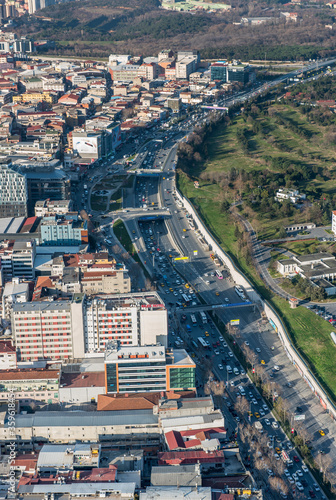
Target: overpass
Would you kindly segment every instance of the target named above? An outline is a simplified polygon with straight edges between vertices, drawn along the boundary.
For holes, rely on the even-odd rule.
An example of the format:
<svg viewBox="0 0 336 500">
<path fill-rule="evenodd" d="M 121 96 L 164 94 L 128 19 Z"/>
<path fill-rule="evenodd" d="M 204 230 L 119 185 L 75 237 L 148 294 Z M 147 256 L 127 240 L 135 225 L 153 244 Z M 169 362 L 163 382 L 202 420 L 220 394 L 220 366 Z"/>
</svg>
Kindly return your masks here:
<svg viewBox="0 0 336 500">
<path fill-rule="evenodd" d="M 248 301 L 244 302 L 236 303 L 230 303 L 212 304 L 202 304 L 195 306 L 187 306 L 184 308 L 176 309 L 176 313 L 181 314 L 186 312 L 191 313 L 205 311 L 210 311 L 218 309 L 232 309 L 244 307 L 249 307 L 254 306 L 256 305 L 252 302 Z"/>
</svg>

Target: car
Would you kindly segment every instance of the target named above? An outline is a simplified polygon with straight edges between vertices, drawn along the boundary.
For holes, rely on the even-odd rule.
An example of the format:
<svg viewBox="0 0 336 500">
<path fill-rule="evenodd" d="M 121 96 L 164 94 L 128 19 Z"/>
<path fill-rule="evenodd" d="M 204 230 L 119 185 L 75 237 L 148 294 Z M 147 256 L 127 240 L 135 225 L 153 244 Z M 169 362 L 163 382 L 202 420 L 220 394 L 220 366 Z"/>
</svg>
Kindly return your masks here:
<svg viewBox="0 0 336 500">
<path fill-rule="evenodd" d="M 225 298 L 224 299 L 225 302 L 229 302 L 229 300 L 227 297 Z"/>
<path fill-rule="evenodd" d="M 299 468 L 296 472 L 296 473 L 298 476 L 299 477 L 303 477 L 303 473 Z"/>
<path fill-rule="evenodd" d="M 304 479 L 301 479 L 301 484 L 305 487 L 309 486 L 308 485 L 308 482 Z"/>
<path fill-rule="evenodd" d="M 260 414 L 257 412 L 255 412 L 254 415 L 258 420 L 260 418 Z"/>
<path fill-rule="evenodd" d="M 298 481 L 297 483 L 296 481 L 296 486 L 299 491 L 304 491 L 304 488 L 302 484 L 300 484 L 302 483 Z"/>
<path fill-rule="evenodd" d="M 316 495 L 314 491 L 313 490 L 309 490 L 309 494 L 310 498 L 316 498 Z"/>
<path fill-rule="evenodd" d="M 325 432 L 321 429 L 320 431 L 319 429 L 319 433 L 321 436 L 325 436 Z"/>
<path fill-rule="evenodd" d="M 263 365 L 265 365 L 266 364 L 264 360 L 262 358 L 261 363 Z"/>
<path fill-rule="evenodd" d="M 288 442 L 287 444 L 287 448 L 288 450 L 292 450 L 293 448 L 293 446 L 291 442 Z"/>
<path fill-rule="evenodd" d="M 294 480 L 290 477 L 289 476 L 288 480 L 291 485 L 294 485 L 295 484 Z"/>
<path fill-rule="evenodd" d="M 308 472 L 308 467 L 304 464 L 303 463 L 302 468 L 303 472 L 307 472 L 306 473 Z"/>
<path fill-rule="evenodd" d="M 261 353 L 261 349 L 260 348 L 256 348 L 256 352 L 259 353 Z"/>
<path fill-rule="evenodd" d="M 294 462 L 299 463 L 300 461 L 301 460 L 297 457 L 299 456 L 294 455 L 293 458 Z"/>
<path fill-rule="evenodd" d="M 315 483 L 313 485 L 315 491 L 317 492 L 321 491 L 320 490 L 319 486 Z"/>
<path fill-rule="evenodd" d="M 267 413 L 269 410 L 266 404 L 264 403 L 262 406 L 264 411 Z"/>
<path fill-rule="evenodd" d="M 223 370 L 223 365 L 222 364 L 218 364 L 218 368 L 221 370 Z"/>
<path fill-rule="evenodd" d="M 219 296 L 219 292 L 216 292 L 215 295 L 218 296 Z"/>
<path fill-rule="evenodd" d="M 284 470 L 284 474 L 288 479 L 290 477 L 290 473 L 289 473 L 288 469 L 286 469 Z"/>
<path fill-rule="evenodd" d="M 263 417 L 265 416 L 265 412 L 261 409 L 260 408 L 259 412 L 262 418 Z"/>
<path fill-rule="evenodd" d="M 264 419 L 265 424 L 269 426 L 270 424 L 270 420 L 266 418 L 265 421 Z"/>
<path fill-rule="evenodd" d="M 232 359 L 233 355 L 233 354 L 230 350 L 228 353 L 229 357 L 231 357 Z"/>
<path fill-rule="evenodd" d="M 249 346 L 249 342 L 247 341 L 245 341 L 245 345 L 248 346 Z"/>
<path fill-rule="evenodd" d="M 278 422 L 274 421 L 272 422 L 272 426 L 274 429 L 278 429 L 279 427 L 279 426 Z"/>
</svg>

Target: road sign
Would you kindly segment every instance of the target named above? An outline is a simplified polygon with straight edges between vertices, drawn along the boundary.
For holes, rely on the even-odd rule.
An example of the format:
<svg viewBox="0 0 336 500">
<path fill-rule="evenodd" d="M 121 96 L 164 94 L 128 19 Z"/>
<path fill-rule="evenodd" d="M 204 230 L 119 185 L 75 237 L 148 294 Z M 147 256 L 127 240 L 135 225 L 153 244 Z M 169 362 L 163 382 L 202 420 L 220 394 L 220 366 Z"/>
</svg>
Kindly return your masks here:
<svg viewBox="0 0 336 500">
<path fill-rule="evenodd" d="M 234 320 L 230 320 L 230 325 L 233 326 L 238 326 L 240 324 L 240 320 L 238 319 L 232 319 Z"/>
<path fill-rule="evenodd" d="M 194 256 L 197 256 L 198 255 L 198 251 L 196 250 L 193 251 Z"/>
<path fill-rule="evenodd" d="M 305 420 L 305 414 L 301 414 L 299 415 L 295 415 L 294 417 L 294 421 L 298 421 Z"/>
<path fill-rule="evenodd" d="M 189 259 L 188 255 L 187 257 L 178 257 L 174 258 L 174 261 L 186 260 L 190 260 Z"/>
</svg>

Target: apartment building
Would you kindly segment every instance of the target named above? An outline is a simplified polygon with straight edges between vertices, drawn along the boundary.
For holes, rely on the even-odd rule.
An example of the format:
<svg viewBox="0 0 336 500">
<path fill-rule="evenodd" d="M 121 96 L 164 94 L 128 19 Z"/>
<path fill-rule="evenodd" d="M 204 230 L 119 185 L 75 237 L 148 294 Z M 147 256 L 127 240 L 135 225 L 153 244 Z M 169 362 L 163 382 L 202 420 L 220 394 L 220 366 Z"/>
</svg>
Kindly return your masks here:
<svg viewBox="0 0 336 500">
<path fill-rule="evenodd" d="M 167 311 L 161 299 L 157 293 L 153 292 L 141 294 L 134 293 L 121 295 L 100 296 L 86 301 L 84 318 L 85 338 L 85 349 L 87 353 L 100 352 L 104 352 L 106 347 L 109 342 L 114 340 L 119 341 L 121 345 L 135 346 L 140 345 L 154 345 L 158 343 L 167 346 L 168 325 L 167 322 Z"/>
<path fill-rule="evenodd" d="M 0 403 L 8 400 L 9 394 L 15 393 L 15 400 L 20 400 L 21 403 L 54 403 L 59 401 L 59 390 L 60 370 L 48 369 L 13 369 L 4 371 L 0 370 Z"/>
<path fill-rule="evenodd" d="M 12 282 L 7 282 L 5 285 L 2 296 L 2 319 L 10 319 L 12 308 L 15 303 L 23 303 L 28 301 L 29 295 L 29 286 L 27 282 L 20 282 L 20 278 L 13 278 Z"/>
<path fill-rule="evenodd" d="M 195 389 L 195 374 L 196 366 L 185 350 L 166 350 L 164 346 L 158 345 L 129 347 L 121 346 L 117 341 L 108 343 L 105 353 L 105 366 L 106 388 L 106 393 L 153 392 L 172 390 L 191 390 Z"/>
<path fill-rule="evenodd" d="M 52 215 L 56 214 L 60 215 L 64 215 L 71 212 L 72 204 L 72 200 L 53 200 L 48 199 L 44 200 L 40 200 L 35 203 L 35 216 L 39 217 L 43 217 Z"/>
<path fill-rule="evenodd" d="M 80 359 L 84 357 L 83 316 L 83 296 L 79 294 L 74 296 L 72 300 L 62 300 L 50 302 L 33 302 L 14 305 L 12 315 L 12 330 L 17 351 L 19 358 L 23 361 L 35 361 L 45 359 L 55 360 Z"/>
<path fill-rule="evenodd" d="M 28 214 L 27 208 L 28 196 L 27 180 L 25 176 L 13 168 L 11 161 L 2 156 L 0 166 L 0 218 L 7 217 L 14 217 L 27 216 Z"/>
<path fill-rule="evenodd" d="M 79 220 L 78 215 L 67 215 L 69 216 L 64 215 L 60 216 L 58 215 L 46 217 L 42 220 L 40 228 L 41 234 L 41 245 L 62 246 L 66 246 L 88 244 L 88 235 L 87 220 Z"/>
<path fill-rule="evenodd" d="M 4 340 L 6 341 L 1 340 L 0 343 L 0 371 L 3 370 L 8 370 L 15 369 L 17 366 L 17 359 L 15 347 L 12 345 L 12 341 L 10 340 Z"/>
<path fill-rule="evenodd" d="M 11 258 L 12 268 L 12 277 L 17 278 L 33 279 L 35 275 L 35 270 L 34 265 L 36 253 L 36 244 L 35 240 L 30 240 L 28 241 L 15 241 L 13 246 Z"/>
<path fill-rule="evenodd" d="M 110 271 L 90 271 L 82 273 L 81 278 L 81 285 L 83 293 L 90 294 L 98 294 L 103 293 L 107 294 L 122 293 L 129 293 L 131 290 L 131 280 L 126 268 L 117 269 Z"/>
</svg>

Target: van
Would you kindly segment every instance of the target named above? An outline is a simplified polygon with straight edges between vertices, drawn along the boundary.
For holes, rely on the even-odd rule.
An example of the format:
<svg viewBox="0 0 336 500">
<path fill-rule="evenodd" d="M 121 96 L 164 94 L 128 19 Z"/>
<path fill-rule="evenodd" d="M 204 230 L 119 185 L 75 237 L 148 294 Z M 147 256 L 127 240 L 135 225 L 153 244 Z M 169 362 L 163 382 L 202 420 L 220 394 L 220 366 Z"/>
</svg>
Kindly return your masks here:
<svg viewBox="0 0 336 500">
<path fill-rule="evenodd" d="M 245 396 L 245 391 L 243 386 L 241 385 L 239 385 L 238 388 L 240 392 L 241 395 L 244 396 Z"/>
</svg>

